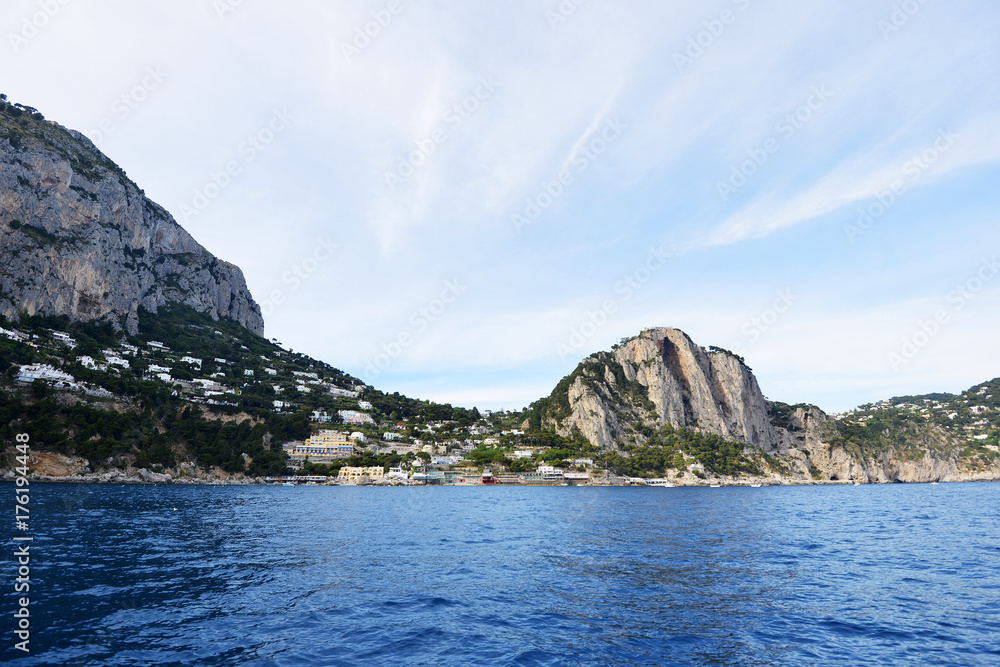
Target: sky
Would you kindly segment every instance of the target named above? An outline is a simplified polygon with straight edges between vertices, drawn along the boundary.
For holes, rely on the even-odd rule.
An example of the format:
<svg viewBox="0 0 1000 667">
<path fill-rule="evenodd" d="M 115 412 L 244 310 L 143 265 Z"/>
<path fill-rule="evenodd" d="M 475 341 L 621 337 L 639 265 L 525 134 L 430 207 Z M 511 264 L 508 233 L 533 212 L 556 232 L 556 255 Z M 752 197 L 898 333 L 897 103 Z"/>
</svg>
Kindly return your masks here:
<svg viewBox="0 0 1000 667">
<path fill-rule="evenodd" d="M 7 0 L 1 26 L 0 92 L 89 137 L 212 253 L 241 267 L 264 313 L 267 337 L 342 369 L 383 390 L 479 409 L 518 409 L 545 395 L 584 358 L 650 326 L 680 327 L 701 345 L 726 347 L 746 358 L 767 398 L 839 411 L 892 396 L 964 389 L 1000 375 L 1000 264 L 1000 5 L 990 0 L 815 0 L 722 0 L 711 2 L 572 0 L 483 2 L 389 0 L 349 1 L 178 0 L 168 3 L 71 0 Z"/>
</svg>

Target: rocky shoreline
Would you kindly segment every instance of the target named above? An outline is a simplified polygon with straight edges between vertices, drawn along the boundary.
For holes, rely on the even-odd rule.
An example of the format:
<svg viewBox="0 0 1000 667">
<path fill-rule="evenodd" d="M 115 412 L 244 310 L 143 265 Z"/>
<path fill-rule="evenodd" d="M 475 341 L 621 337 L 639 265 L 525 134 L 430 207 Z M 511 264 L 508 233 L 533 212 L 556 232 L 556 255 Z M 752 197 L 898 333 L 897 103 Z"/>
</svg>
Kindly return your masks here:
<svg viewBox="0 0 1000 667">
<path fill-rule="evenodd" d="M 230 474 L 220 470 L 208 472 L 198 469 L 195 474 L 174 475 L 168 472 L 158 473 L 143 469 L 128 468 L 92 473 L 61 475 L 48 475 L 32 472 L 28 477 L 30 482 L 83 484 L 156 485 L 162 484 L 179 485 L 207 485 L 216 486 L 263 485 L 274 484 L 259 477 L 253 478 L 240 474 Z M 772 478 L 741 478 L 709 479 L 694 481 L 678 479 L 673 488 L 696 487 L 816 486 L 845 485 L 850 486 L 856 484 L 854 480 L 819 480 L 778 477 Z M 916 481 L 881 480 L 877 481 L 858 481 L 857 484 L 930 483 L 1000 482 L 1000 477 L 994 474 L 983 473 L 936 480 Z M 579 486 L 619 486 L 644 487 L 644 484 L 622 478 L 618 480 L 599 480 Z M 8 470 L 0 470 L 0 482 L 13 482 L 16 478 L 15 472 Z M 384 486 L 404 484 L 375 483 L 366 485 Z"/>
<path fill-rule="evenodd" d="M 158 472 L 132 466 L 124 468 L 111 467 L 100 471 L 92 471 L 88 459 L 51 452 L 33 452 L 29 461 L 29 481 L 36 482 L 116 484 L 240 485 L 262 485 L 270 484 L 261 477 L 250 477 L 242 473 L 229 473 L 217 467 L 206 470 L 188 461 Z M 675 487 L 747 486 L 798 486 L 867 484 L 983 482 L 1000 481 L 1000 474 L 997 470 L 963 473 L 952 466 L 938 468 L 915 465 L 901 470 L 896 470 L 894 475 L 872 475 L 865 469 L 852 470 L 838 479 L 816 479 L 800 475 L 793 476 L 776 474 L 741 477 L 707 477 L 703 479 L 689 473 L 669 481 Z M 645 486 L 638 479 L 609 475 L 604 477 L 595 476 L 583 486 Z M 0 482 L 13 482 L 16 477 L 14 470 L 0 468 Z M 12 452 L 8 451 L 8 466 Z"/>
<path fill-rule="evenodd" d="M 122 470 L 116 469 L 104 472 L 60 476 L 32 473 L 27 477 L 30 482 L 77 483 L 84 484 L 126 484 L 153 485 L 164 484 L 187 485 L 254 485 L 265 484 L 262 478 L 250 478 L 240 475 L 231 475 L 227 477 L 221 477 L 209 475 L 202 477 L 174 476 L 168 473 L 157 473 L 142 469 L 134 469 Z M 0 472 L 0 482 L 13 482 L 16 477 L 12 471 L 4 470 Z"/>
</svg>

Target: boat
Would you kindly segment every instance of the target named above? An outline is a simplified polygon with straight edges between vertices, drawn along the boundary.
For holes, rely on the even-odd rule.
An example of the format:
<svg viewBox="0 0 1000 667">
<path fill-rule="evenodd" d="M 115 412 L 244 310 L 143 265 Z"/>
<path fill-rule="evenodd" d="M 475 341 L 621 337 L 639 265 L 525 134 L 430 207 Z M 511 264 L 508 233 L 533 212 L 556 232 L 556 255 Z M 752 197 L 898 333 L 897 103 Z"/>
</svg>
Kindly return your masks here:
<svg viewBox="0 0 1000 667">
<path fill-rule="evenodd" d="M 759 483 L 753 483 L 749 485 L 753 488 L 761 488 L 763 484 Z"/>
<path fill-rule="evenodd" d="M 722 485 L 718 484 L 712 484 L 711 483 L 710 488 L 721 488 Z"/>
<path fill-rule="evenodd" d="M 297 485 L 293 482 L 286 482 L 282 483 L 282 486 L 295 486 Z"/>
</svg>

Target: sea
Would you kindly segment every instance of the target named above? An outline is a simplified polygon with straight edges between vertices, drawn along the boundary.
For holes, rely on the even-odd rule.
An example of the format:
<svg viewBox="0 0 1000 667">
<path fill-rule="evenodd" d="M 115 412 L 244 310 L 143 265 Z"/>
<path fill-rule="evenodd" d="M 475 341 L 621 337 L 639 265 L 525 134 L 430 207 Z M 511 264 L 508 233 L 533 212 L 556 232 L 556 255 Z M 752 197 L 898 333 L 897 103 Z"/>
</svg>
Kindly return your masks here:
<svg viewBox="0 0 1000 667">
<path fill-rule="evenodd" d="M 185 486 L 32 484 L 29 527 L 30 543 L 30 654 L 17 650 L 14 581 L 18 569 L 12 538 L 0 559 L 5 581 L 2 663 L 12 665 L 197 665 L 201 666 L 398 665 L 1000 665 L 1000 484 L 963 483 L 749 488 Z M 13 517 L 13 484 L 4 484 L 4 509 Z"/>
</svg>

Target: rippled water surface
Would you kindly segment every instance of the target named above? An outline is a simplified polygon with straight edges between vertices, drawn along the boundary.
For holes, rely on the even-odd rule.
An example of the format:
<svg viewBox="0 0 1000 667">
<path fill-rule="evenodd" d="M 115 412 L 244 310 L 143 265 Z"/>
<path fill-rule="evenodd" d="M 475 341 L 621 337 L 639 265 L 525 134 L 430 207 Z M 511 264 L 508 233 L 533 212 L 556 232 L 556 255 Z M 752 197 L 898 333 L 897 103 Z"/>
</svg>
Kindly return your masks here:
<svg viewBox="0 0 1000 667">
<path fill-rule="evenodd" d="M 13 623 L 6 621 L 3 661 L 15 665 L 350 665 L 420 664 L 627 665 L 999 665 L 1000 657 L 1000 484 L 691 489 L 554 487 L 546 488 L 207 487 L 59 485 L 32 485 L 32 655 L 12 651 Z M 4 616 L 10 620 L 15 598 L 9 584 Z M 0 561 L 13 573 L 12 546 Z M 12 515 L 12 497 L 3 506 Z"/>
</svg>

